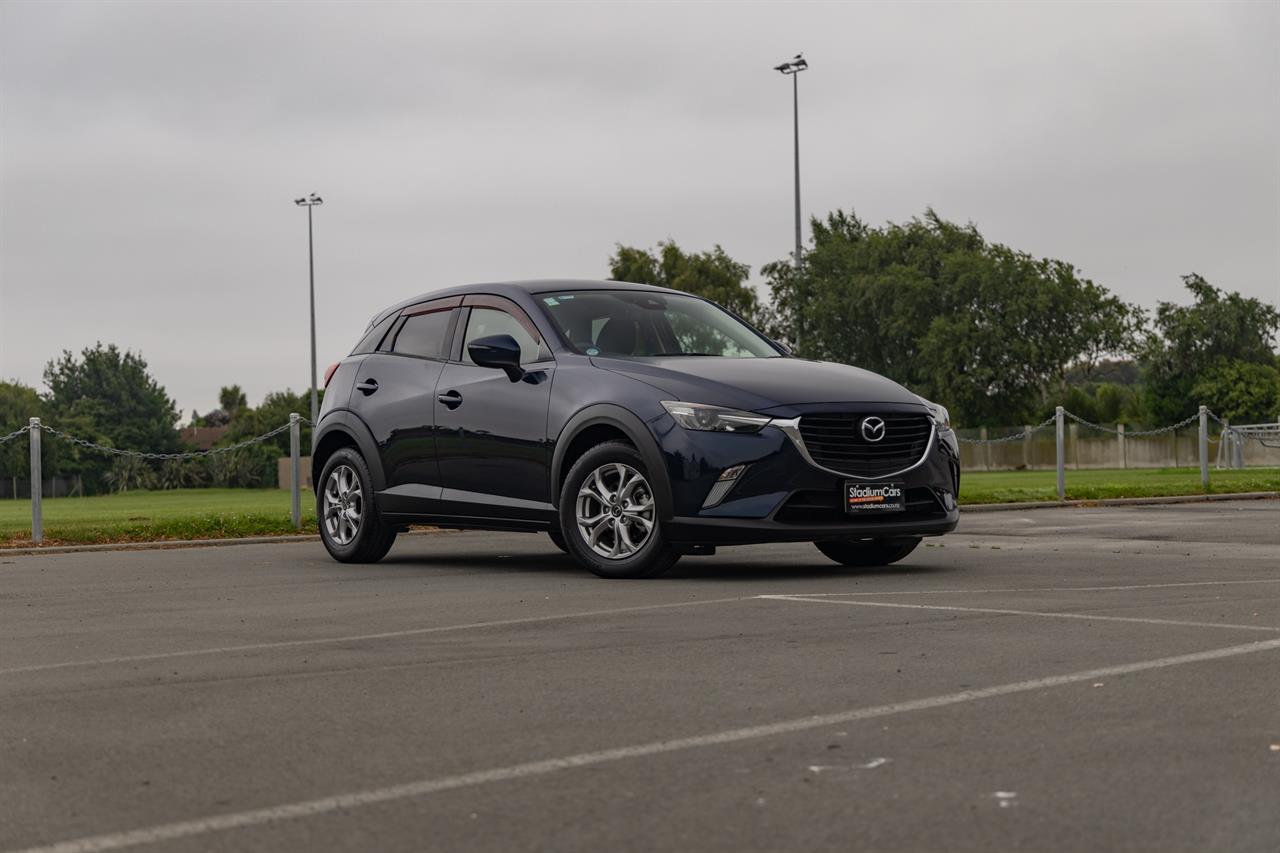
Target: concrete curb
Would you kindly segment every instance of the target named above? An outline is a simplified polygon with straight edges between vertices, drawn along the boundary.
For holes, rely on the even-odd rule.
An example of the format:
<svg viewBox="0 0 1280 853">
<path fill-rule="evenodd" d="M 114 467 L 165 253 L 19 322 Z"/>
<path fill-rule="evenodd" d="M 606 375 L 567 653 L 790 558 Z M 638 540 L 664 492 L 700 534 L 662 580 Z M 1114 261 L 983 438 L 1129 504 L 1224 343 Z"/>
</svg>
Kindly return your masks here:
<svg viewBox="0 0 1280 853">
<path fill-rule="evenodd" d="M 1246 492 L 1242 493 L 1210 494 L 1152 497 L 1120 498 L 1088 500 L 1044 501 L 965 505 L 960 506 L 962 512 L 986 512 L 1075 507 L 1137 506 L 1249 500 L 1280 499 L 1280 492 Z"/>
<path fill-rule="evenodd" d="M 293 542 L 319 542 L 319 534 L 297 534 L 292 535 L 190 540 L 167 540 L 79 545 L 29 546 L 10 548 L 0 547 L 0 557 L 11 555 L 19 556 L 45 554 L 60 554 L 110 551 L 150 550 L 266 544 Z M 433 535 L 444 531 L 436 529 L 410 530 L 400 536 Z"/>
<path fill-rule="evenodd" d="M 169 549 L 200 547 L 216 547 L 293 542 L 319 542 L 319 536 L 314 534 L 298 534 L 294 535 L 222 539 L 176 540 L 39 547 L 30 546 L 13 548 L 0 547 L 0 556 L 12 555 L 59 554 L 88 552 Z M 1280 499 L 1280 492 L 1248 492 L 1241 493 L 1088 500 L 1051 501 L 964 505 L 959 508 L 965 513 L 1077 507 L 1137 506 L 1225 501 Z M 439 529 L 413 530 L 401 535 L 433 535 L 447 531 Z"/>
</svg>

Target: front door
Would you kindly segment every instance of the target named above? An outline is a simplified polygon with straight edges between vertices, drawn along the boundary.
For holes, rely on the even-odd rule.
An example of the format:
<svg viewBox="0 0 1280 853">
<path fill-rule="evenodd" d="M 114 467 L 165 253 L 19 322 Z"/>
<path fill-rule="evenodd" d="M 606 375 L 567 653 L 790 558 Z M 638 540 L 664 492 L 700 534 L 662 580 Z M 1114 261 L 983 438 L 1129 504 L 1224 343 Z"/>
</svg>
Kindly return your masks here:
<svg viewBox="0 0 1280 853">
<path fill-rule="evenodd" d="M 466 322 L 459 359 L 446 364 L 437 387 L 435 407 L 438 464 L 447 514 L 468 517 L 498 517 L 550 521 L 556 513 L 550 502 L 550 443 L 547 433 L 547 417 L 555 362 L 534 325 L 515 304 L 493 297 L 468 297 L 460 322 Z M 502 370 L 477 366 L 467 355 L 467 345 L 478 337 L 508 333 L 520 343 L 525 377 L 513 383 Z"/>
</svg>

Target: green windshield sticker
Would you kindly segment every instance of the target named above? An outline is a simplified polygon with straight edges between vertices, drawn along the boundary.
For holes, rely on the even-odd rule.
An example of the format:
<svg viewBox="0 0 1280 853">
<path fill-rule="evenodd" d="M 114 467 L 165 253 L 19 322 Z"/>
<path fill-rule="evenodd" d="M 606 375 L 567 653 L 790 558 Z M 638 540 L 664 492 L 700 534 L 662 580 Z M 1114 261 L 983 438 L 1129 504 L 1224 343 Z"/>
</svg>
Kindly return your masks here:
<svg viewBox="0 0 1280 853">
<path fill-rule="evenodd" d="M 558 304 L 558 300 L 554 297 L 548 297 L 544 299 L 544 303 L 549 306 L 554 306 Z"/>
</svg>

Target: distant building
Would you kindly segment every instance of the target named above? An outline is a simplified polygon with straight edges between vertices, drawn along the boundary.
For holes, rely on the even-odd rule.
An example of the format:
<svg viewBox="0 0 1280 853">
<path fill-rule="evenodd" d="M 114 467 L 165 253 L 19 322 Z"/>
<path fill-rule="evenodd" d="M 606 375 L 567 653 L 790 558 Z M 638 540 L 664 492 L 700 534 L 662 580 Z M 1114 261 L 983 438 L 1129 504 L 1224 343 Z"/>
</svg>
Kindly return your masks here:
<svg viewBox="0 0 1280 853">
<path fill-rule="evenodd" d="M 229 427 L 224 425 L 213 427 L 187 427 L 180 429 L 180 439 L 184 444 L 199 450 L 206 450 L 211 448 L 227 434 Z"/>
</svg>

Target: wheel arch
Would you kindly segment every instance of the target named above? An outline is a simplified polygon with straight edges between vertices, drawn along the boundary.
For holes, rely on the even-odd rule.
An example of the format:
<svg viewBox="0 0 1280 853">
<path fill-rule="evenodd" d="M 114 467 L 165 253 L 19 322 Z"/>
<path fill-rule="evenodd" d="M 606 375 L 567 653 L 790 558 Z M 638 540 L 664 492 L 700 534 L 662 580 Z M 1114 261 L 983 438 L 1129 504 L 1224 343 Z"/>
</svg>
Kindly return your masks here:
<svg viewBox="0 0 1280 853">
<path fill-rule="evenodd" d="M 318 490 L 320 476 L 326 463 L 335 451 L 343 447 L 353 447 L 361 454 L 369 470 L 375 492 L 385 490 L 386 482 L 380 455 L 370 430 L 359 417 L 346 409 L 327 413 L 315 434 L 312 455 L 312 478 L 313 490 Z"/>
<path fill-rule="evenodd" d="M 649 429 L 640 418 L 628 410 L 613 404 L 597 404 L 585 408 L 570 419 L 561 431 L 554 446 L 551 469 L 552 503 L 558 507 L 564 482 L 573 463 L 589 449 L 605 441 L 622 439 L 631 444 L 641 455 L 645 462 L 654 492 L 660 519 L 670 518 L 674 509 L 668 471 L 657 443 Z"/>
</svg>

